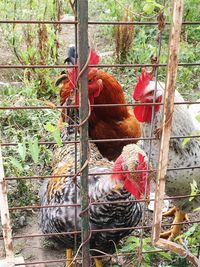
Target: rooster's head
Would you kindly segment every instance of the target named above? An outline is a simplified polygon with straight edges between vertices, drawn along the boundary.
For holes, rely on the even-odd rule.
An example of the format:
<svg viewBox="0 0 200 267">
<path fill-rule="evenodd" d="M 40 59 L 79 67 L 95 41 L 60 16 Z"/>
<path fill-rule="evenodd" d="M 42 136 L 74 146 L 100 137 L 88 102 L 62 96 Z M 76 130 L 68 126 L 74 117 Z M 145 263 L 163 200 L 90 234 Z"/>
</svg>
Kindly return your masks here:
<svg viewBox="0 0 200 267">
<path fill-rule="evenodd" d="M 145 153 L 140 147 L 135 144 L 131 144 L 124 147 L 122 153 L 117 159 L 114 164 L 112 178 L 117 179 L 123 182 L 124 182 L 124 188 L 131 193 L 138 199 L 140 199 L 143 194 L 144 196 L 146 186 L 147 184 L 147 194 L 149 194 L 150 190 L 150 184 L 147 174 L 147 165 L 148 159 Z M 117 172 L 122 172 L 125 171 L 125 173 L 118 173 L 117 175 Z"/>
<path fill-rule="evenodd" d="M 162 100 L 163 90 L 163 86 L 159 83 L 157 83 L 157 89 L 154 81 L 151 81 L 151 77 L 149 73 L 144 71 L 143 70 L 141 76 L 138 77 L 138 81 L 135 87 L 133 94 L 133 98 L 136 102 L 143 103 L 153 103 L 154 101 L 154 96 L 155 98 L 155 103 L 160 103 Z M 136 117 L 138 121 L 143 122 L 150 122 L 152 118 L 152 110 L 153 104 L 151 105 L 140 105 L 135 107 L 134 110 L 135 117 Z M 154 112 L 156 112 L 160 109 L 160 105 L 154 105 Z"/>
<path fill-rule="evenodd" d="M 99 79 L 97 74 L 98 72 L 98 70 L 94 68 L 90 68 L 89 66 L 88 71 L 88 96 L 90 100 L 90 103 L 93 104 L 94 102 L 94 98 L 98 96 L 101 92 L 103 88 L 102 81 L 103 80 Z M 97 65 L 99 62 L 99 56 L 94 51 L 90 50 L 90 54 L 89 65 Z M 78 75 L 78 70 L 76 75 L 75 74 L 75 68 L 73 68 L 70 74 L 70 89 L 72 90 L 76 87 L 76 83 L 75 76 L 79 76 Z"/>
<path fill-rule="evenodd" d="M 66 72 L 62 73 L 58 78 L 55 83 L 56 87 L 60 85 L 61 89 L 60 91 L 61 101 L 61 105 L 63 104 L 70 95 L 71 92 L 77 87 L 76 82 L 76 80 L 79 74 L 79 70 L 74 68 L 72 68 Z M 102 81 L 98 76 L 98 69 L 89 67 L 88 70 L 88 95 L 90 102 L 90 104 L 94 104 L 94 98 L 99 96 L 99 95 L 103 89 L 103 86 Z M 91 65 L 97 65 L 99 62 L 99 56 L 94 51 L 90 49 L 90 58 L 88 64 Z"/>
</svg>

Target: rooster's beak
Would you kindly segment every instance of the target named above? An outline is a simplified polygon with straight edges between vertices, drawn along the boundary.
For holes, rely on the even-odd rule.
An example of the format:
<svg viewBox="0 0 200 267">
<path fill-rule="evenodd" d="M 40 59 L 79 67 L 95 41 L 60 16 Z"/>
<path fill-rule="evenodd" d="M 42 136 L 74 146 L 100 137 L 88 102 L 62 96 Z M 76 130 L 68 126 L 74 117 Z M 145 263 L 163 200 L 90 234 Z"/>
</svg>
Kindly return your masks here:
<svg viewBox="0 0 200 267">
<path fill-rule="evenodd" d="M 101 86 L 103 85 L 102 79 L 98 79 L 97 82 L 98 85 Z"/>
</svg>

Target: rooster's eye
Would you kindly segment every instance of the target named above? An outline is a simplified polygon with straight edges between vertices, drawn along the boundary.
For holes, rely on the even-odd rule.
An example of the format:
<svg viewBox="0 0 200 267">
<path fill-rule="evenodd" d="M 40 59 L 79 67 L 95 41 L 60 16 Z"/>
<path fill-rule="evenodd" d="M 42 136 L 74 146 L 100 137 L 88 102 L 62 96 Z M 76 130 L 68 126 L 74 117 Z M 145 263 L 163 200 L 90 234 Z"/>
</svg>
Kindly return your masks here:
<svg viewBox="0 0 200 267">
<path fill-rule="evenodd" d="M 125 164 L 123 164 L 123 169 L 124 171 L 128 171 L 128 166 Z"/>
<path fill-rule="evenodd" d="M 154 96 L 154 91 L 150 91 L 152 92 L 147 93 L 146 96 Z"/>
</svg>

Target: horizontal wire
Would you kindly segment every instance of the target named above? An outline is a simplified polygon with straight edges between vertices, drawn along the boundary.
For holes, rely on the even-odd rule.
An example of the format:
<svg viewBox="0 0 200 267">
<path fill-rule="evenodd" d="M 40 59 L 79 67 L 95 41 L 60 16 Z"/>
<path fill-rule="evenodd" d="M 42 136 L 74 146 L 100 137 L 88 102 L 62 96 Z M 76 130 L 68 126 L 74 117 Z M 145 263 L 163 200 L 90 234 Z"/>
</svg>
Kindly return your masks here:
<svg viewBox="0 0 200 267">
<path fill-rule="evenodd" d="M 88 140 L 89 142 L 94 143 L 112 142 L 119 142 L 117 141 L 123 142 L 132 141 L 149 140 L 159 140 L 159 138 L 154 137 L 148 138 L 144 138 L 140 137 L 142 138 L 128 138 L 110 139 L 100 139 Z M 195 138 L 199 138 L 200 136 L 200 135 L 188 135 L 184 136 L 171 136 L 170 139 L 180 139 L 191 138 L 189 139 Z M 38 144 L 41 145 L 56 145 L 57 143 L 53 141 L 39 141 Z M 7 142 L 5 143 L 4 142 L 0 143 L 0 145 L 3 147 L 15 146 L 19 144 L 17 143 L 11 143 Z M 79 141 L 62 141 L 62 144 L 73 144 L 71 143 L 77 144 L 81 142 Z"/>
<path fill-rule="evenodd" d="M 0 20 L 0 24 L 75 24 L 73 25 L 78 24 L 78 21 L 74 20 L 75 21 L 61 21 L 43 20 Z M 154 22 L 136 21 L 95 21 L 88 21 L 88 24 L 91 25 L 121 25 L 119 24 L 126 25 L 139 25 L 150 26 L 154 25 L 156 26 L 160 24 L 158 22 Z M 185 25 L 200 25 L 200 21 L 186 21 L 181 24 Z M 170 25 L 170 22 L 165 22 L 165 25 Z"/>
<path fill-rule="evenodd" d="M 79 174 L 79 172 L 76 176 L 76 173 L 64 173 L 66 174 L 54 175 L 42 175 L 24 176 L 18 176 L 4 177 L 4 180 L 7 181 L 11 180 L 15 180 L 34 179 L 41 179 L 58 178 L 71 177 L 78 176 Z M 88 176 L 109 175 L 114 174 L 129 174 L 145 172 L 150 173 L 154 172 L 155 173 L 159 170 L 157 169 L 152 169 L 150 170 L 139 170 L 131 171 L 111 172 L 104 172 L 88 173 Z M 182 170 L 191 170 L 200 168 L 200 166 L 189 166 L 185 167 L 169 168 L 167 168 L 167 171 Z"/>
<path fill-rule="evenodd" d="M 165 67 L 167 66 L 166 62 L 165 64 L 106 64 L 92 65 L 88 65 L 88 67 L 95 68 L 115 68 L 122 67 L 120 68 L 126 67 L 135 68 L 144 67 L 142 68 L 149 67 Z M 10 65 L 12 64 L 8 65 L 2 64 L 1 66 L 0 64 L 0 69 L 13 69 L 11 68 L 18 69 L 35 69 L 37 68 L 42 69 L 40 68 L 47 69 L 53 68 L 56 69 L 62 68 L 66 68 L 66 65 Z M 200 62 L 194 62 L 192 63 L 178 63 L 178 66 L 188 67 L 191 66 L 200 66 Z M 74 66 L 69 66 L 69 68 L 78 67 L 77 65 L 72 65 Z M 68 69 L 68 66 L 67 67 Z"/>
<path fill-rule="evenodd" d="M 21 210 L 36 209 L 46 208 L 65 207 L 79 207 L 82 205 L 78 204 L 59 204 L 55 205 L 38 205 L 22 206 L 9 208 L 9 211 Z M 116 204 L 135 203 L 142 203 L 147 202 L 145 203 L 153 202 L 156 200 L 154 199 L 142 199 L 138 200 L 134 199 L 136 200 L 132 200 L 114 201 L 105 201 L 91 202 L 91 205 L 97 206 L 96 205 L 112 204 Z M 200 193 L 192 195 L 186 195 L 169 197 L 165 197 L 162 199 L 167 200 L 171 200 L 182 199 L 190 197 L 195 197 L 200 196 Z"/>
<path fill-rule="evenodd" d="M 41 234 L 39 233 L 27 235 L 19 235 L 13 236 L 13 240 L 27 238 L 46 237 L 52 236 L 69 235 L 75 235 L 81 234 L 81 231 L 72 231 L 70 232 L 62 232 L 56 233 L 58 232 L 52 233 L 41 233 Z M 151 229 L 152 228 L 152 224 L 151 226 L 138 226 L 132 227 L 116 228 L 98 229 L 91 229 L 92 234 L 93 233 L 104 232 L 123 231 L 130 230 Z M 161 226 L 164 227 L 170 227 L 174 225 L 187 225 L 196 223 L 200 223 L 200 220 L 195 220 L 191 221 L 186 221 L 179 223 L 162 224 Z M 3 240 L 3 237 L 0 237 L 0 240 Z"/>
<path fill-rule="evenodd" d="M 66 108 L 66 109 L 70 108 L 74 108 L 78 109 L 79 107 L 78 105 L 74 105 L 62 106 L 59 105 L 55 106 L 16 106 L 0 106 L 0 110 L 26 110 L 28 109 L 33 110 L 31 109 L 35 110 L 40 109 L 38 110 L 47 109 L 61 109 Z M 97 108 L 104 107 L 115 107 L 128 106 L 132 107 L 139 106 L 153 106 L 151 105 L 157 106 L 161 106 L 165 103 L 151 102 L 153 103 L 143 103 L 135 102 L 137 103 L 119 104 L 92 104 L 89 106 Z M 174 102 L 175 105 L 186 105 L 199 104 L 200 106 L 200 102 L 198 101 L 186 101 L 182 102 Z"/>
<path fill-rule="evenodd" d="M 101 255 L 93 256 L 91 254 L 91 258 L 97 258 L 101 259 L 107 257 L 117 258 L 119 256 L 130 256 L 134 254 L 132 253 L 138 253 L 138 251 L 136 250 L 131 251 L 133 252 L 124 252 L 112 254 Z M 22 265 L 28 265 L 50 263 L 62 262 L 66 262 L 68 260 L 65 258 L 61 259 L 51 260 L 47 260 L 37 261 L 27 262 L 24 264 Z M 152 249 L 150 250 L 146 251 L 141 251 L 142 254 L 154 253 L 165 252 L 169 250 L 161 249 Z M 200 246 L 200 245 L 191 245 L 193 246 L 188 246 L 188 249 L 195 248 L 199 248 Z M 80 257 L 76 257 L 75 261 L 82 260 L 82 258 Z M 15 266 L 19 266 L 22 264 L 15 264 Z M 92 248 L 91 251 L 93 251 Z"/>
</svg>

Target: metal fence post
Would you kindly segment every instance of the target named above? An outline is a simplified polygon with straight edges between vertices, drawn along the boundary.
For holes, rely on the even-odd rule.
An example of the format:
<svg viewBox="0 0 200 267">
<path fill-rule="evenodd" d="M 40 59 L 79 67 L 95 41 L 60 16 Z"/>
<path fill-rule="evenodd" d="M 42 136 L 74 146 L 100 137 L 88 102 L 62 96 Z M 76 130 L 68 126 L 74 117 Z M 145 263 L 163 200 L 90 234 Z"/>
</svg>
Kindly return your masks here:
<svg viewBox="0 0 200 267">
<path fill-rule="evenodd" d="M 77 2 L 78 12 L 78 63 L 80 70 L 85 69 L 81 75 L 79 80 L 80 102 L 80 121 L 81 123 L 87 118 L 89 110 L 88 101 L 88 69 L 84 67 L 87 61 L 88 55 L 88 0 L 80 0 Z M 80 164 L 81 164 L 80 168 L 84 168 L 81 173 L 81 194 L 82 198 L 81 205 L 83 213 L 81 218 L 82 228 L 81 233 L 82 231 L 82 245 L 83 243 L 82 252 L 82 267 L 89 267 L 90 265 L 89 243 L 88 240 L 90 234 L 88 209 L 87 208 L 89 204 L 88 193 L 88 165 L 86 164 L 88 159 L 88 124 L 87 119 L 80 128 L 80 149 L 81 153 L 80 158 Z"/>
</svg>

